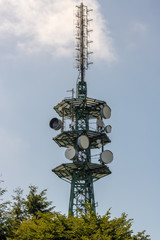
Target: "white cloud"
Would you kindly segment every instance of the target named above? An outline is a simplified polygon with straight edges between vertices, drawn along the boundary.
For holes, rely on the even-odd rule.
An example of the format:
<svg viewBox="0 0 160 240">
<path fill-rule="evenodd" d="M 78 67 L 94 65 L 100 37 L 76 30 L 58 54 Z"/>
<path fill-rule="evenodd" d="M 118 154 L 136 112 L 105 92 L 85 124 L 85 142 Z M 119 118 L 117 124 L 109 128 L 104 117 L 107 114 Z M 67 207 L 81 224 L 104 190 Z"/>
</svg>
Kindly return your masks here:
<svg viewBox="0 0 160 240">
<path fill-rule="evenodd" d="M 80 1 L 68 0 L 19 0 L 0 0 L 0 36 L 1 46 L 0 51 L 5 49 L 5 55 L 10 54 L 6 51 L 13 51 L 14 54 L 18 52 L 22 53 L 22 52 L 31 54 L 44 51 L 49 53 L 56 57 L 59 56 L 71 56 L 73 51 L 73 12 L 75 4 Z M 106 22 L 100 12 L 100 8 L 97 0 L 90 1 L 86 2 L 94 10 L 93 15 L 94 22 L 93 23 L 93 36 L 94 46 L 93 44 L 94 56 L 97 58 L 105 59 L 110 62 L 114 60 L 115 56 L 111 36 L 106 26 Z"/>
<path fill-rule="evenodd" d="M 141 22 L 135 22 L 133 26 L 133 28 L 135 32 L 144 33 L 148 30 L 148 27 L 145 23 Z"/>
<path fill-rule="evenodd" d="M 93 33 L 91 37 L 92 37 L 93 41 L 93 49 L 95 57 L 97 57 L 98 55 L 99 58 L 108 60 L 110 62 L 114 61 L 116 58 L 115 52 L 113 46 L 113 40 L 111 37 L 111 35 L 108 26 L 107 21 L 103 16 L 100 11 L 100 5 L 96 0 L 88 1 L 86 0 L 87 4 L 93 9 Z"/>
</svg>

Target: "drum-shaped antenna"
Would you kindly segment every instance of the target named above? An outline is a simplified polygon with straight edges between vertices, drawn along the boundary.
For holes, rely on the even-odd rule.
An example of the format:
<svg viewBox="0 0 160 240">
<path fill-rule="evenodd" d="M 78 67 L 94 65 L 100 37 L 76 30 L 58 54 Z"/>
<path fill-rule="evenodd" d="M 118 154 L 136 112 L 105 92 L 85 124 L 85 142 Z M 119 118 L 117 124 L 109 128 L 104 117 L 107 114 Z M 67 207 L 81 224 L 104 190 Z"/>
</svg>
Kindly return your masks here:
<svg viewBox="0 0 160 240">
<path fill-rule="evenodd" d="M 51 128 L 55 130 L 59 130 L 62 126 L 62 121 L 56 118 L 55 118 L 51 119 L 51 120 L 49 124 Z"/>
<path fill-rule="evenodd" d="M 106 133 L 111 133 L 112 129 L 111 125 L 107 125 L 104 129 Z"/>
</svg>

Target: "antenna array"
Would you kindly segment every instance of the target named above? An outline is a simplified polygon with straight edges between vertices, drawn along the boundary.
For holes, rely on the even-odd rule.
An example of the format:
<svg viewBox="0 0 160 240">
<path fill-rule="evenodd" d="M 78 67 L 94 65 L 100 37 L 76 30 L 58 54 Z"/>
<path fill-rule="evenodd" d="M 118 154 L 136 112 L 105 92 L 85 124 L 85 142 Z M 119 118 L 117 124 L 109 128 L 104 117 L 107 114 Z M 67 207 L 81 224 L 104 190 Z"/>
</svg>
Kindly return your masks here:
<svg viewBox="0 0 160 240">
<path fill-rule="evenodd" d="M 93 9 L 87 9 L 89 8 L 82 3 L 78 6 L 76 6 L 77 10 L 76 15 L 76 32 L 75 36 L 76 40 L 76 44 L 75 48 L 76 52 L 76 57 L 75 59 L 77 64 L 76 65 L 80 74 L 78 81 L 84 81 L 85 79 L 85 70 L 87 70 L 89 65 L 93 63 L 91 62 L 89 62 L 89 55 L 93 53 L 89 51 L 89 45 L 94 41 L 89 40 L 89 33 L 93 31 L 94 30 L 89 29 L 89 23 L 94 19 L 89 19 L 89 12 L 93 11 L 91 10 Z"/>
</svg>

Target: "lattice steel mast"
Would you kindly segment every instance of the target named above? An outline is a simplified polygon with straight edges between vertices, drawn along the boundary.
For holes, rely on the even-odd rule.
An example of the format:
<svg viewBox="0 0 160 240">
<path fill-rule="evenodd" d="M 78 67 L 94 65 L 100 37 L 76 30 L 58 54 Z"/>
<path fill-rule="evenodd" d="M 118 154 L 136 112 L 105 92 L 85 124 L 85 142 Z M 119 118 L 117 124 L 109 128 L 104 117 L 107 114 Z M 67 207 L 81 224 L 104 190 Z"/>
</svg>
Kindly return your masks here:
<svg viewBox="0 0 160 240">
<path fill-rule="evenodd" d="M 89 51 L 89 44 L 93 41 L 89 41 L 89 32 L 93 30 L 88 29 L 89 22 L 93 19 L 88 18 L 89 9 L 82 2 L 77 8 L 76 19 L 77 17 L 76 26 L 76 60 L 79 73 L 77 88 L 77 95 L 74 99 L 74 90 L 72 90 L 72 98 L 63 100 L 58 104 L 54 108 L 62 120 L 54 118 L 50 121 L 50 127 L 56 130 L 61 129 L 61 133 L 54 138 L 53 139 L 59 146 L 67 148 L 65 154 L 66 158 L 73 161 L 73 163 L 65 163 L 52 170 L 55 173 L 61 178 L 71 183 L 71 188 L 69 206 L 69 213 L 72 215 L 78 216 L 79 212 L 86 213 L 86 203 L 91 203 L 93 212 L 95 209 L 95 203 L 93 182 L 111 173 L 109 169 L 105 164 L 111 162 L 113 158 L 111 151 L 104 151 L 104 146 L 111 141 L 110 140 L 107 135 L 111 130 L 111 125 L 105 126 L 102 119 L 106 119 L 110 117 L 111 111 L 106 102 L 90 98 L 87 97 L 87 85 L 85 79 L 85 71 L 91 63 L 89 60 L 89 54 L 93 53 Z M 95 149 L 100 147 L 101 151 L 99 158 L 100 164 L 91 162 L 91 149 Z M 64 124 L 66 118 L 71 120 L 68 131 L 64 130 Z M 96 125 L 96 129 L 91 130 L 90 123 L 91 119 L 97 119 Z"/>
</svg>

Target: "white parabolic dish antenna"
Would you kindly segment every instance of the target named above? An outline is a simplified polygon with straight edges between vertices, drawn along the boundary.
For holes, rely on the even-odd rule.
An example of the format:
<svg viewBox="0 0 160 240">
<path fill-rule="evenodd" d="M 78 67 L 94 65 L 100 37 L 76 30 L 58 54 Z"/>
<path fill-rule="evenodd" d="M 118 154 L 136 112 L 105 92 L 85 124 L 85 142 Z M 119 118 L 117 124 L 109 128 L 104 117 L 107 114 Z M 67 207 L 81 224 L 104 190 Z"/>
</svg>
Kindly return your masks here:
<svg viewBox="0 0 160 240">
<path fill-rule="evenodd" d="M 78 139 L 78 144 L 81 149 L 87 149 L 89 146 L 89 138 L 87 136 L 83 135 L 81 135 Z"/>
<path fill-rule="evenodd" d="M 66 149 L 65 153 L 65 157 L 70 160 L 75 160 L 77 156 L 77 151 L 72 147 L 70 147 Z"/>
<path fill-rule="evenodd" d="M 103 152 L 102 152 L 100 156 L 102 161 L 107 164 L 111 163 L 113 160 L 113 153 L 111 151 L 107 150 Z"/>
</svg>

